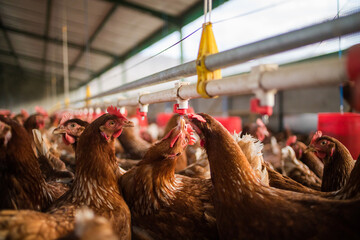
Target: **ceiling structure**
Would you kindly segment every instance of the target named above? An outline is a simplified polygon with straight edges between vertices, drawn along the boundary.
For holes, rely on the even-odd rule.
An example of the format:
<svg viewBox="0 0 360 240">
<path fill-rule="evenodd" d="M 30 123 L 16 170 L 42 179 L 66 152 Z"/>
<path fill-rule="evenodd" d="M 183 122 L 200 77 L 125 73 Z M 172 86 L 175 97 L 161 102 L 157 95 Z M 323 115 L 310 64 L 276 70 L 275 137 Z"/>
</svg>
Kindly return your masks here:
<svg viewBox="0 0 360 240">
<path fill-rule="evenodd" d="M 51 79 L 57 78 L 56 88 L 58 93 L 63 93 L 63 50 L 62 31 L 67 25 L 69 76 L 70 90 L 85 86 L 88 82 L 164 37 L 180 29 L 203 14 L 203 0 L 110 0 L 106 1 L 94 0 L 0 0 L 0 106 L 10 106 L 17 103 L 44 97 L 50 91 Z M 218 6 L 228 0 L 213 0 L 213 8 Z"/>
</svg>

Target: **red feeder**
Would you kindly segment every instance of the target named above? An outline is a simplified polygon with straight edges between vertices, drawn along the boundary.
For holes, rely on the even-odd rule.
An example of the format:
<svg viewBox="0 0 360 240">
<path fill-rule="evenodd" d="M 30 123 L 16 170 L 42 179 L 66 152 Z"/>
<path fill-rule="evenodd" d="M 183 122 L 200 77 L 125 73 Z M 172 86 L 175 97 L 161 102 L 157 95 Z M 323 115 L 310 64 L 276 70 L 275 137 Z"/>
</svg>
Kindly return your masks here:
<svg viewBox="0 0 360 240">
<path fill-rule="evenodd" d="M 322 131 L 324 135 L 328 135 L 337 139 L 348 148 L 353 158 L 356 159 L 360 153 L 360 114 L 354 113 L 318 113 L 318 130 Z"/>
</svg>

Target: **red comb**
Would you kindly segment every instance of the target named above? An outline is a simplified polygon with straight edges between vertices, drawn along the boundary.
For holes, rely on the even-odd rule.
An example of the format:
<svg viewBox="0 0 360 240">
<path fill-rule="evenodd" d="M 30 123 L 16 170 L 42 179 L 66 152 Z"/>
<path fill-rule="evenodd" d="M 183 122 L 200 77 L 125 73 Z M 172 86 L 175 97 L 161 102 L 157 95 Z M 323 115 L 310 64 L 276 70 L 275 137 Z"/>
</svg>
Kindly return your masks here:
<svg viewBox="0 0 360 240">
<path fill-rule="evenodd" d="M 292 136 L 291 136 L 287 139 L 286 144 L 286 146 L 290 146 L 292 144 L 296 143 L 297 139 L 298 138 L 294 135 Z"/>
<path fill-rule="evenodd" d="M 317 131 L 312 138 L 311 143 L 312 144 L 314 144 L 316 140 L 322 136 L 322 132 L 321 131 Z"/>
<path fill-rule="evenodd" d="M 201 122 L 206 122 L 206 120 L 201 116 L 197 114 L 193 113 L 190 113 L 186 115 L 191 119 L 195 119 L 194 118 Z"/>
<path fill-rule="evenodd" d="M 0 109 L 0 115 L 10 115 L 11 113 L 11 111 L 7 109 Z"/>
<path fill-rule="evenodd" d="M 107 111 L 109 114 L 117 116 L 119 118 L 127 119 L 121 114 L 120 109 L 118 109 L 118 108 L 111 105 L 111 107 L 110 105 L 107 109 Z"/>
<path fill-rule="evenodd" d="M 35 110 L 36 112 L 45 116 L 48 116 L 48 113 L 46 112 L 47 111 L 42 108 L 43 107 L 38 106 L 35 106 Z"/>
<path fill-rule="evenodd" d="M 24 109 L 21 109 L 21 114 L 26 118 L 30 117 L 29 116 L 29 113 Z"/>
<path fill-rule="evenodd" d="M 262 127 L 266 127 L 262 120 L 259 118 L 257 118 L 256 123 L 258 125 Z"/>
<path fill-rule="evenodd" d="M 71 119 L 72 119 L 73 116 L 72 115 L 70 112 L 68 112 L 64 114 L 60 122 L 60 125 L 62 125 L 67 121 Z"/>
</svg>

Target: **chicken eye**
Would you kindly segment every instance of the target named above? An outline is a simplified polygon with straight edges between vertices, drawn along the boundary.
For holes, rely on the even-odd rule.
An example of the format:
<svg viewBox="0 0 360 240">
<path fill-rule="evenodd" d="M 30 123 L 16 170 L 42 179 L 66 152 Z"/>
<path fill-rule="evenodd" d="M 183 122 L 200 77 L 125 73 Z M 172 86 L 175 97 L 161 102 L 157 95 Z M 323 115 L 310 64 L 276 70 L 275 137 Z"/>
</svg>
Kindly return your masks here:
<svg viewBox="0 0 360 240">
<path fill-rule="evenodd" d="M 327 141 L 325 140 L 320 143 L 322 146 L 326 145 Z"/>
<path fill-rule="evenodd" d="M 109 124 L 111 126 L 112 126 L 116 123 L 114 121 L 110 121 Z"/>
<path fill-rule="evenodd" d="M 72 128 L 76 127 L 75 126 L 75 124 L 73 123 L 69 126 Z"/>
</svg>

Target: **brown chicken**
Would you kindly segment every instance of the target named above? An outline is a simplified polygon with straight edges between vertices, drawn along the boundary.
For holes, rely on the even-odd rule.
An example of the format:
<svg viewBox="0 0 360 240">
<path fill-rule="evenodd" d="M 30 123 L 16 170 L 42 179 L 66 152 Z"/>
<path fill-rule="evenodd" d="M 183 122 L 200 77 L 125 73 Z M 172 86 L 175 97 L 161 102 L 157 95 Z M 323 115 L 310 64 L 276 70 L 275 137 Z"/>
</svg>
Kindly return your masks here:
<svg viewBox="0 0 360 240">
<path fill-rule="evenodd" d="M 18 114 L 13 117 L 13 121 L 14 120 L 20 124 L 20 125 L 24 125 L 25 120 L 29 117 L 29 115 L 27 111 L 23 109 L 22 108 L 21 113 Z"/>
<path fill-rule="evenodd" d="M 269 185 L 272 187 L 280 189 L 286 190 L 303 193 L 309 193 L 317 195 L 326 195 L 325 193 L 312 189 L 303 185 L 287 176 L 285 176 L 280 173 L 276 171 L 270 166 L 269 167 L 269 163 L 264 163 L 265 168 L 266 167 L 269 177 Z"/>
<path fill-rule="evenodd" d="M 306 145 L 303 142 L 297 141 L 297 137 L 294 135 L 289 137 L 286 143 L 287 146 L 291 146 L 294 150 L 296 154 L 296 158 L 301 161 L 308 166 L 310 170 L 314 172 L 320 179 L 322 179 L 323 173 L 324 165 L 321 161 L 314 153 L 314 152 L 308 150 Z"/>
<path fill-rule="evenodd" d="M 42 114 L 36 113 L 31 115 L 25 120 L 24 125 L 24 127 L 30 136 L 32 137 L 32 130 L 35 129 L 40 129 L 40 130 L 44 128 L 45 126 L 45 122 L 44 117 Z"/>
<path fill-rule="evenodd" d="M 39 164 L 33 151 L 31 145 L 31 140 L 25 129 L 19 124 L 13 120 L 4 117 L 0 115 L 0 159 L 1 163 L 0 172 L 0 209 L 26 209 L 43 210 L 50 206 L 53 201 L 61 196 L 66 190 L 66 188 L 60 184 L 48 184 L 43 177 Z"/>
<path fill-rule="evenodd" d="M 191 139 L 188 132 L 191 127 L 182 119 L 177 126 L 170 131 L 163 139 L 153 145 L 145 155 L 142 161 L 135 167 L 122 176 L 119 182 L 123 192 L 123 195 L 131 211 L 134 236 L 138 237 L 141 236 L 154 239 L 217 239 L 218 237 L 215 221 L 214 209 L 212 200 L 213 192 L 211 180 L 196 178 L 192 178 L 175 174 L 175 167 L 178 156 L 183 153 L 184 148 Z"/>
<path fill-rule="evenodd" d="M 121 157 L 125 158 L 139 160 L 143 157 L 151 145 L 151 144 L 140 137 L 139 130 L 137 127 L 133 127 L 135 128 L 130 128 L 124 129 L 123 133 L 118 138 L 124 150 L 124 156 Z"/>
<path fill-rule="evenodd" d="M 181 154 L 178 158 L 176 163 L 175 172 L 178 172 L 185 169 L 187 166 L 188 165 L 187 154 L 185 154 L 186 151 L 187 153 L 186 149 L 184 149 L 184 154 Z M 164 136 L 176 126 L 177 126 L 178 123 L 181 116 L 178 114 L 173 114 L 172 116 L 167 123 L 164 130 Z"/>
<path fill-rule="evenodd" d="M 244 154 L 227 130 L 213 118 L 206 114 L 199 114 L 205 119 L 206 123 L 191 119 L 195 129 L 205 142 L 204 146 L 209 157 L 212 181 L 215 193 L 215 199 L 216 221 L 221 239 L 358 239 L 360 235 L 358 229 L 358 222 L 360 218 L 360 200 L 334 200 L 324 199 L 313 195 L 291 192 L 264 186 L 260 182 L 256 177 Z"/>
<path fill-rule="evenodd" d="M 265 139 L 265 138 L 270 136 L 269 132 L 266 127 L 262 120 L 259 117 L 256 121 L 256 123 L 252 123 L 245 125 L 241 134 L 241 136 L 247 134 L 249 134 L 263 142 Z"/>
<path fill-rule="evenodd" d="M 77 118 L 72 118 L 71 114 L 67 114 L 65 115 L 64 115 L 60 122 L 59 126 L 53 130 L 53 134 L 61 134 L 64 143 L 73 147 L 74 151 L 76 150 L 77 141 L 84 130 L 89 124 L 88 122 L 82 120 Z"/>
<path fill-rule="evenodd" d="M 318 190 L 320 191 L 321 187 L 321 179 L 318 178 L 315 173 L 312 172 L 307 165 L 306 165 L 300 161 L 297 160 L 294 150 L 289 146 L 285 146 L 281 151 L 282 151 L 282 159 L 284 162 L 284 170 L 287 176 L 304 185 L 313 189 Z"/>
<path fill-rule="evenodd" d="M 91 123 L 84 131 L 80 137 L 76 150 L 76 160 L 77 164 L 75 178 L 70 190 L 66 193 L 52 205 L 46 213 L 40 213 L 32 211 L 26 211 L 14 212 L 4 211 L 0 213 L 0 231 L 5 232 L 8 239 L 54 239 L 65 236 L 74 229 L 75 211 L 83 206 L 87 206 L 94 211 L 95 215 L 102 216 L 109 220 L 116 234 L 118 234 L 120 239 L 131 239 L 130 211 L 119 192 L 117 181 L 116 173 L 118 169 L 114 152 L 114 139 L 121 134 L 123 127 L 132 126 L 134 124 L 123 117 L 118 109 L 109 106 L 108 113 L 103 115 Z"/>
<path fill-rule="evenodd" d="M 350 199 L 357 198 L 357 200 L 360 196 L 360 156 L 359 156 L 350 175 L 349 179 L 343 188 L 336 194 L 336 198 L 339 199 Z"/>
<path fill-rule="evenodd" d="M 321 188 L 321 191 L 327 192 L 334 191 L 341 189 L 349 178 L 351 172 L 354 166 L 355 162 L 347 148 L 339 141 L 332 137 L 327 136 L 323 136 L 320 130 L 314 135 L 309 147 L 310 149 L 315 152 L 316 156 L 322 161 L 324 162 L 324 169 Z"/>
<path fill-rule="evenodd" d="M 76 118 L 71 118 L 73 117 L 69 114 L 65 114 L 61 120 L 58 127 L 53 130 L 53 134 L 62 136 L 62 140 L 65 145 L 71 145 L 73 151 L 76 151 L 77 142 L 85 128 L 89 125 L 89 123 L 80 119 Z M 61 158 L 66 164 L 68 168 L 69 169 L 74 172 L 75 170 L 75 159 L 74 155 L 70 152 L 65 151 L 68 153 L 62 155 Z"/>
<path fill-rule="evenodd" d="M 40 132 L 38 129 L 33 129 L 34 141 L 35 146 L 37 151 L 37 158 L 39 162 L 41 170 L 47 182 L 52 181 L 57 182 L 68 183 L 72 181 L 75 175 L 67 169 L 65 163 L 55 156 L 44 141 Z"/>
<path fill-rule="evenodd" d="M 113 228 L 108 219 L 100 216 L 95 216 L 94 212 L 90 209 L 86 207 L 77 210 L 75 217 L 75 228 L 73 232 L 66 236 L 57 240 L 104 240 L 102 239 L 111 240 L 119 240 L 118 236 L 114 232 Z"/>
<path fill-rule="evenodd" d="M 264 164 L 264 160 L 262 154 L 263 144 L 259 140 L 248 134 L 243 134 L 241 137 L 241 134 L 234 134 L 234 138 L 237 143 L 245 155 L 256 175 L 263 185 L 269 186 L 269 179 L 268 172 Z"/>
<path fill-rule="evenodd" d="M 205 151 L 202 151 L 202 152 L 198 159 L 193 163 L 189 165 L 184 169 L 176 173 L 178 174 L 190 177 L 197 178 L 210 179 L 210 171 L 208 159 Z"/>
</svg>

